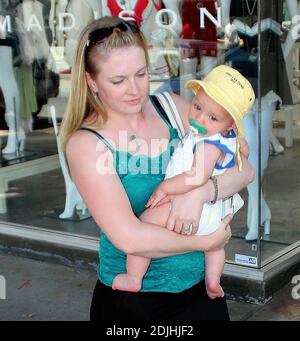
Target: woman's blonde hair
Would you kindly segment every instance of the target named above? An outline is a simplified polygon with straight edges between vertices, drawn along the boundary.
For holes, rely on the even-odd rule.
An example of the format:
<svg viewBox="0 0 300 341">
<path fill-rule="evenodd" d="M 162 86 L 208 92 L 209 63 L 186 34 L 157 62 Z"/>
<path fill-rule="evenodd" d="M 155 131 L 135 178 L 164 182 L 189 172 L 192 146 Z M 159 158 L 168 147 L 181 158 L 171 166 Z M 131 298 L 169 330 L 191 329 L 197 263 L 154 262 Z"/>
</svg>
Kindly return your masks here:
<svg viewBox="0 0 300 341">
<path fill-rule="evenodd" d="M 72 71 L 70 93 L 67 105 L 60 130 L 60 139 L 64 152 L 67 143 L 72 134 L 80 128 L 85 118 L 96 112 L 96 118 L 92 123 L 96 129 L 100 130 L 107 119 L 107 114 L 99 98 L 88 86 L 86 78 L 86 71 L 90 74 L 92 78 L 96 77 L 99 71 L 99 59 L 104 57 L 113 50 L 125 47 L 136 46 L 143 48 L 148 66 L 149 62 L 146 39 L 141 31 L 137 33 L 124 32 L 117 28 L 114 29 L 112 34 L 100 44 L 92 46 L 86 51 L 90 33 L 98 29 L 108 27 L 114 27 L 123 20 L 118 17 L 111 16 L 98 19 L 90 23 L 81 33 L 75 54 L 74 64 Z"/>
</svg>

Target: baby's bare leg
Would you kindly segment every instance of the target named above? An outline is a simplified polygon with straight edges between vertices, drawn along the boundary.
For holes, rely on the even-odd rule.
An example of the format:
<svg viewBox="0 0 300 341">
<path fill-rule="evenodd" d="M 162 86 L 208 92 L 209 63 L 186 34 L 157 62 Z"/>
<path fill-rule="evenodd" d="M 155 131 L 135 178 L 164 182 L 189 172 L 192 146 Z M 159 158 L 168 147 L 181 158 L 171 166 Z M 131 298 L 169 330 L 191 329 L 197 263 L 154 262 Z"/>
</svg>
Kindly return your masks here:
<svg viewBox="0 0 300 341">
<path fill-rule="evenodd" d="M 224 297 L 224 292 L 220 284 L 220 279 L 224 269 L 225 261 L 225 253 L 224 248 L 216 251 L 205 252 L 205 276 L 206 288 L 208 296 L 212 299 L 219 297 Z"/>
<path fill-rule="evenodd" d="M 127 273 L 120 274 L 115 277 L 112 284 L 112 288 L 116 290 L 135 292 L 139 292 L 142 286 L 142 281 L 145 274 L 147 270 L 151 260 L 148 258 L 137 256 L 127 255 L 126 265 Z M 169 215 L 170 209 L 170 204 L 167 204 L 157 207 L 150 209 L 145 210 L 140 217 L 141 221 L 158 225 L 165 226 Z"/>
<path fill-rule="evenodd" d="M 135 292 L 141 291 L 143 277 L 148 268 L 151 260 L 148 258 L 138 256 L 128 255 L 127 254 L 126 265 L 127 272 L 119 274 L 114 278 L 112 285 L 112 289 L 117 290 Z"/>
<path fill-rule="evenodd" d="M 164 205 L 145 210 L 140 217 L 140 220 L 144 222 L 162 226 L 165 227 L 170 213 L 171 204 L 169 203 L 164 204 Z"/>
</svg>

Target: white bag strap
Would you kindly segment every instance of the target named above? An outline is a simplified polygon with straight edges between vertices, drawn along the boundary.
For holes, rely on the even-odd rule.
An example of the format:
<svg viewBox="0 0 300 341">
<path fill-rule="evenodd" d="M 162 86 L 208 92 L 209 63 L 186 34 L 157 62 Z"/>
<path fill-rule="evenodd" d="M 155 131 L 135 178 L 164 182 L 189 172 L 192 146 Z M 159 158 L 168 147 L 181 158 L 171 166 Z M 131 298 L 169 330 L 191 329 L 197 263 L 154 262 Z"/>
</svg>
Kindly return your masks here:
<svg viewBox="0 0 300 341">
<path fill-rule="evenodd" d="M 171 95 L 167 92 L 162 92 L 164 93 L 155 94 L 155 95 L 158 99 L 161 105 L 165 111 L 170 121 L 172 126 L 177 129 L 180 138 L 182 138 L 185 134 L 185 130 L 182 121 L 175 104 Z"/>
</svg>

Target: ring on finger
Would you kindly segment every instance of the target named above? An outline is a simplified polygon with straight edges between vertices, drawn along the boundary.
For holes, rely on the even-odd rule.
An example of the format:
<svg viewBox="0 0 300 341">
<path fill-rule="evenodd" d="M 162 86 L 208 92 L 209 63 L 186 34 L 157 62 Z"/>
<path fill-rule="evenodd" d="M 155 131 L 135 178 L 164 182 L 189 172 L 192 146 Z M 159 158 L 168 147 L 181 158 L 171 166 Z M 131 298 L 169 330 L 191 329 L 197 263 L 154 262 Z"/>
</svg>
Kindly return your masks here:
<svg viewBox="0 0 300 341">
<path fill-rule="evenodd" d="M 183 227 L 182 231 L 186 234 L 191 234 L 191 233 L 193 229 L 193 223 L 188 224 L 190 225 L 184 226 Z"/>
</svg>

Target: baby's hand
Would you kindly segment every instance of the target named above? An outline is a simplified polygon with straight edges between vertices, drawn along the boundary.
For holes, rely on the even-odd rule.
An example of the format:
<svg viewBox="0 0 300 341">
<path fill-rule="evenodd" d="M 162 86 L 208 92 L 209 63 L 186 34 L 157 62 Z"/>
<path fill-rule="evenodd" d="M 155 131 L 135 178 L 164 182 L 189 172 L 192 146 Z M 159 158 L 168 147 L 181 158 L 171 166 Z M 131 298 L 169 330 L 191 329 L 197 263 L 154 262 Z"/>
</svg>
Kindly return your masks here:
<svg viewBox="0 0 300 341">
<path fill-rule="evenodd" d="M 167 193 L 166 193 L 162 190 L 161 186 L 158 186 L 154 192 L 152 194 L 150 198 L 145 206 L 147 208 L 153 208 L 163 199 L 167 197 Z"/>
</svg>

